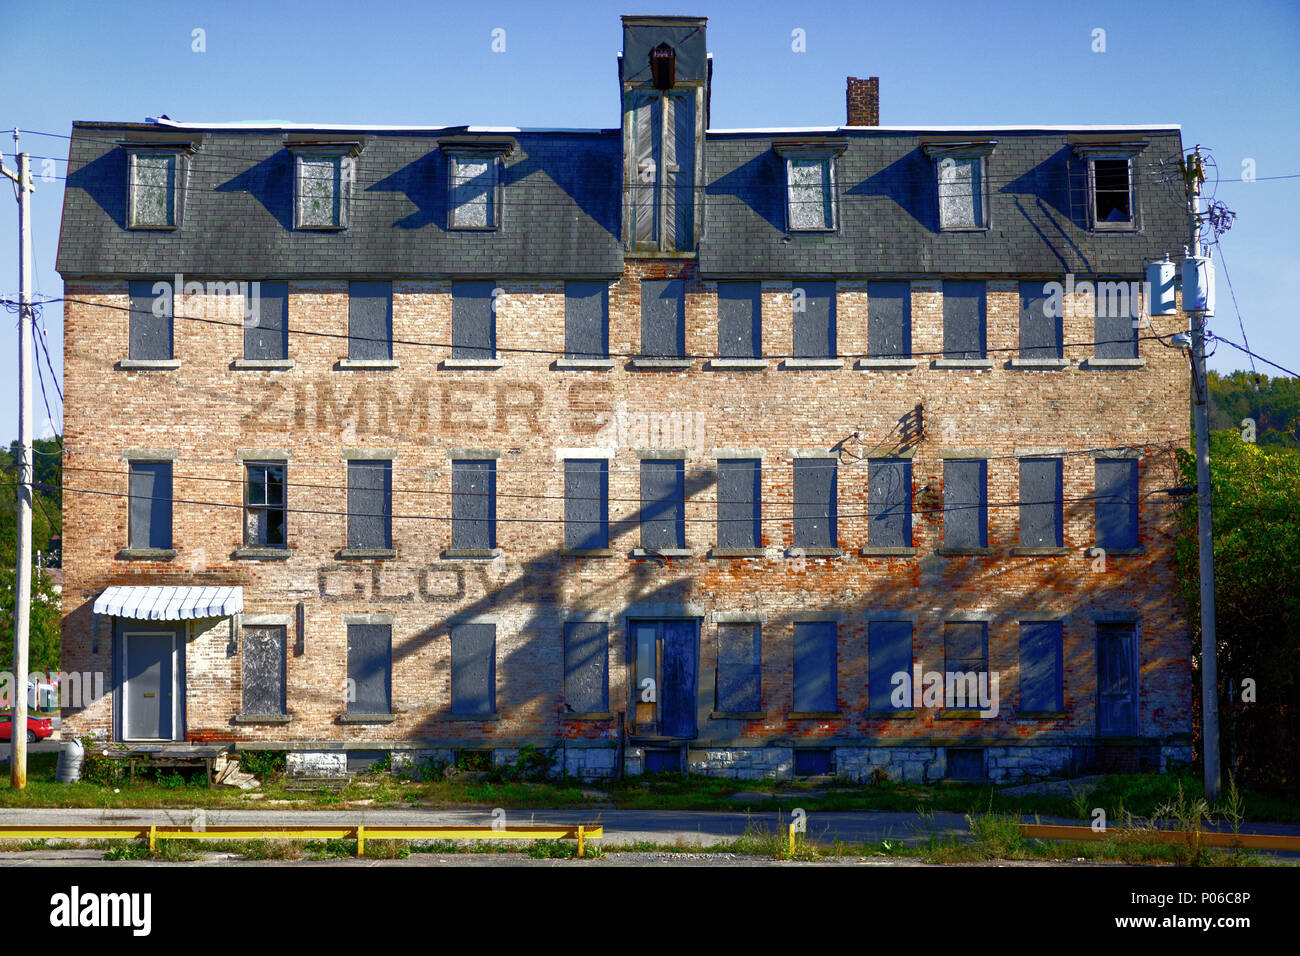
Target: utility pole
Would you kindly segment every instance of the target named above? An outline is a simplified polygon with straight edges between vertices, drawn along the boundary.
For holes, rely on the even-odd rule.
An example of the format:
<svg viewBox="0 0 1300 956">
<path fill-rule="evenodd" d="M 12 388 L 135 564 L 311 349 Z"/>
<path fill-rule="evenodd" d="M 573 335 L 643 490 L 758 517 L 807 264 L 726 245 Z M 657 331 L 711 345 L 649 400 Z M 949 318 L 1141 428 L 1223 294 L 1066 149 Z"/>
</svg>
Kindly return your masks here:
<svg viewBox="0 0 1300 956">
<path fill-rule="evenodd" d="M 1212 526 L 1212 493 L 1209 445 L 1208 392 L 1205 364 L 1205 312 L 1192 307 L 1189 311 L 1191 330 L 1196 442 L 1201 628 L 1202 725 L 1205 799 L 1212 802 L 1219 798 L 1221 786 L 1219 725 L 1217 683 L 1217 652 L 1215 620 L 1214 569 Z M 1196 146 L 1186 170 L 1189 204 L 1190 254 L 1195 259 L 1201 256 L 1200 231 L 1200 200 L 1203 169 L 1200 147 Z M 1189 290 L 1184 282 L 1184 308 Z"/>
<path fill-rule="evenodd" d="M 33 400 L 30 361 L 33 357 L 33 315 L 30 299 L 32 254 L 30 220 L 30 194 L 33 190 L 30 172 L 30 156 L 24 152 L 17 155 L 18 174 L 0 166 L 0 172 L 17 183 L 19 210 L 19 351 L 18 355 L 20 472 L 17 490 L 17 550 L 15 586 L 13 677 L 14 697 L 11 715 L 11 784 L 14 789 L 25 789 L 27 772 L 27 681 L 29 658 L 33 485 L 32 407 Z M 15 128 L 13 135 L 16 148 L 19 136 Z"/>
</svg>

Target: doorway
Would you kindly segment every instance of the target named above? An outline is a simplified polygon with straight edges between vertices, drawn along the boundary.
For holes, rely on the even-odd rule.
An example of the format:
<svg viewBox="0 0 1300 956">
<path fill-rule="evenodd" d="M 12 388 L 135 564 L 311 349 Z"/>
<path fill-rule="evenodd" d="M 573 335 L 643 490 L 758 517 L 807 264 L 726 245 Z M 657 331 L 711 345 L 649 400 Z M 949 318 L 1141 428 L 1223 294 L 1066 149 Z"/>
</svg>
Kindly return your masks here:
<svg viewBox="0 0 1300 956">
<path fill-rule="evenodd" d="M 174 740 L 177 721 L 177 632 L 171 631 L 127 631 L 123 632 L 122 740 Z"/>
<path fill-rule="evenodd" d="M 695 738 L 697 731 L 698 642 L 699 623 L 696 619 L 679 620 L 634 620 L 630 621 L 633 706 L 634 722 L 630 732 L 643 737 Z"/>
</svg>

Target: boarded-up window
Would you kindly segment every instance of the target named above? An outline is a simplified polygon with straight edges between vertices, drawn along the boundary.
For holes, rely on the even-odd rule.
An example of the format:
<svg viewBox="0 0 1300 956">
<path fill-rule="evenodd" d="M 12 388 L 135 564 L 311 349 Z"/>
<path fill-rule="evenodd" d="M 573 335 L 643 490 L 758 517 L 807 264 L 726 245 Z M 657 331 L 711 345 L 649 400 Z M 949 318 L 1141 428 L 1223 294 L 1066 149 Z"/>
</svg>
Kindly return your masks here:
<svg viewBox="0 0 1300 956">
<path fill-rule="evenodd" d="M 910 356 L 911 296 L 909 282 L 869 282 L 868 287 L 868 357 L 873 358 L 905 358 Z"/>
<path fill-rule="evenodd" d="M 718 527 L 717 534 L 718 546 L 722 548 L 761 548 L 760 482 L 761 478 L 761 461 L 757 459 L 723 459 L 718 461 Z"/>
<path fill-rule="evenodd" d="M 792 231 L 813 230 L 833 230 L 835 225 L 834 161 L 830 157 L 790 157 L 786 159 L 788 190 L 788 216 L 789 226 Z"/>
<path fill-rule="evenodd" d="M 251 304 L 256 303 L 256 308 L 251 316 L 251 324 L 245 325 L 244 340 L 244 358 L 259 360 L 282 360 L 288 357 L 288 293 L 287 282 L 271 281 L 260 281 L 249 284 L 256 287 L 256 297 L 250 292 Z"/>
<path fill-rule="evenodd" d="M 495 301 L 493 293 L 496 284 L 492 281 L 453 281 L 452 286 L 452 359 L 492 359 L 496 357 L 495 332 Z"/>
<path fill-rule="evenodd" d="M 566 623 L 564 631 L 565 700 L 569 711 L 580 713 L 603 713 L 609 711 L 608 694 L 608 624 L 602 622 L 585 621 Z"/>
<path fill-rule="evenodd" d="M 354 281 L 349 283 L 349 358 L 356 360 L 392 360 L 392 282 L 372 281 Z"/>
<path fill-rule="evenodd" d="M 334 229 L 346 226 L 348 174 L 351 160 L 342 156 L 322 156 L 300 155 L 296 157 L 297 191 L 296 216 L 296 228 L 317 229 Z"/>
<path fill-rule="evenodd" d="M 171 288 L 171 283 L 168 279 L 157 283 L 146 280 L 129 282 L 129 358 L 133 360 L 169 360 L 173 358 L 173 294 L 180 291 Z M 155 295 L 154 288 L 164 284 L 168 290 Z"/>
<path fill-rule="evenodd" d="M 347 627 L 347 661 L 349 690 L 347 712 L 357 714 L 386 714 L 391 712 L 391 629 L 390 625 L 349 623 Z"/>
<path fill-rule="evenodd" d="M 583 460 L 565 460 L 565 548 L 585 550 L 607 548 L 609 544 L 608 511 L 608 461 L 603 459 Z"/>
<path fill-rule="evenodd" d="M 868 524 L 868 544 L 872 547 L 911 547 L 911 461 L 904 459 L 871 459 L 868 464 L 868 502 L 870 518 Z"/>
<path fill-rule="evenodd" d="M 944 281 L 943 286 L 943 341 L 944 357 L 950 359 L 983 359 L 986 355 L 986 286 L 984 282 L 961 281 Z"/>
<path fill-rule="evenodd" d="M 837 462 L 833 459 L 795 459 L 793 463 L 793 546 L 801 548 L 836 548 L 837 532 Z"/>
<path fill-rule="evenodd" d="M 946 706 L 954 706 L 960 709 L 979 707 L 979 675 L 988 675 L 988 646 L 987 621 L 951 621 L 944 624 L 945 674 L 945 693 L 950 679 L 957 691 L 956 699 L 945 699 Z M 969 675 L 974 675 L 973 683 Z"/>
<path fill-rule="evenodd" d="M 908 709 L 919 702 L 912 702 L 912 667 L 913 659 L 912 624 L 907 621 L 871 621 L 868 625 L 868 657 L 870 711 L 887 711 L 897 709 Z M 900 674 L 905 675 L 901 685 L 907 689 L 897 708 L 894 703 L 894 692 L 900 681 L 895 678 Z"/>
<path fill-rule="evenodd" d="M 737 622 L 718 624 L 718 649 L 715 708 L 720 713 L 753 713 L 761 710 L 761 624 L 757 622 Z"/>
<path fill-rule="evenodd" d="M 249 715 L 284 715 L 285 707 L 286 629 L 282 626 L 257 626 L 243 628 L 242 660 L 242 712 Z"/>
<path fill-rule="evenodd" d="M 761 283 L 754 281 L 726 281 L 718 283 L 718 353 L 720 358 L 743 359 L 760 359 L 762 352 L 761 327 Z"/>
<path fill-rule="evenodd" d="M 1063 698 L 1063 664 L 1062 623 L 1058 621 L 1020 621 L 1019 676 L 1020 710 L 1034 712 L 1058 712 L 1064 709 Z"/>
<path fill-rule="evenodd" d="M 948 548 L 982 548 L 987 546 L 987 461 L 974 459 L 967 460 L 947 459 L 943 464 L 944 498 L 944 519 L 943 536 L 944 546 Z"/>
<path fill-rule="evenodd" d="M 608 284 L 603 282 L 565 281 L 565 357 L 571 359 L 604 359 L 608 357 Z"/>
<path fill-rule="evenodd" d="M 1062 460 L 1058 458 L 1022 459 L 1020 463 L 1020 544 L 1024 547 L 1061 547 L 1063 543 L 1062 494 Z"/>
<path fill-rule="evenodd" d="M 495 625 L 490 623 L 463 623 L 451 627 L 452 714 L 495 714 Z"/>
<path fill-rule="evenodd" d="M 941 229 L 977 229 L 986 227 L 984 205 L 984 157 L 956 157 L 946 156 L 938 159 L 938 192 Z"/>
<path fill-rule="evenodd" d="M 1136 640 L 1136 625 L 1132 623 L 1107 623 L 1097 623 L 1097 651 L 1098 730 L 1101 735 L 1136 735 L 1138 728 L 1138 690 Z"/>
<path fill-rule="evenodd" d="M 491 459 L 452 461 L 452 547 L 456 549 L 487 550 L 495 548 L 496 494 L 496 461 Z"/>
<path fill-rule="evenodd" d="M 1096 545 L 1104 549 L 1125 549 L 1138 547 L 1138 461 L 1134 459 L 1096 459 L 1095 464 L 1096 499 L 1095 507 Z"/>
<path fill-rule="evenodd" d="M 685 356 L 685 282 L 678 279 L 649 279 L 641 281 L 641 311 L 642 355 L 649 357 L 681 358 Z"/>
<path fill-rule="evenodd" d="M 1094 323 L 1095 355 L 1099 358 L 1111 358 L 1132 359 L 1138 356 L 1138 320 L 1141 306 L 1139 294 L 1132 283 L 1120 281 L 1099 281 L 1095 284 L 1094 307 Z"/>
<path fill-rule="evenodd" d="M 642 460 L 641 465 L 641 547 L 647 549 L 685 549 L 684 462 L 680 460 Z"/>
<path fill-rule="evenodd" d="M 130 466 L 129 511 L 129 546 L 133 548 L 171 549 L 172 545 L 172 462 L 132 462 Z"/>
<path fill-rule="evenodd" d="M 286 547 L 285 462 L 247 463 L 247 494 L 245 510 L 245 545 L 263 547 Z"/>
<path fill-rule="evenodd" d="M 629 172 L 631 227 L 630 238 L 634 248 L 669 251 L 691 251 L 694 247 L 695 102 L 694 91 L 662 93 L 640 90 L 634 96 L 629 117 L 632 141 L 633 168 Z"/>
<path fill-rule="evenodd" d="M 392 463 L 388 460 L 349 460 L 348 465 L 348 549 L 392 549 L 391 520 Z"/>
<path fill-rule="evenodd" d="M 1019 356 L 1023 359 L 1058 359 L 1062 357 L 1062 337 L 1064 302 L 1060 295 L 1051 295 L 1042 282 L 1020 282 Z"/>
<path fill-rule="evenodd" d="M 837 624 L 832 620 L 794 623 L 794 711 L 802 713 L 830 712 L 837 710 Z"/>
<path fill-rule="evenodd" d="M 166 228 L 179 226 L 178 211 L 183 200 L 183 179 L 184 161 L 179 154 L 132 152 L 130 156 L 130 227 L 135 228 Z"/>
<path fill-rule="evenodd" d="M 450 228 L 495 229 L 499 224 L 499 158 L 496 154 L 468 153 L 449 155 L 450 213 Z"/>
<path fill-rule="evenodd" d="M 792 290 L 794 340 L 794 358 L 833 358 L 837 355 L 836 334 L 836 284 L 832 282 L 804 282 L 795 284 Z"/>
</svg>

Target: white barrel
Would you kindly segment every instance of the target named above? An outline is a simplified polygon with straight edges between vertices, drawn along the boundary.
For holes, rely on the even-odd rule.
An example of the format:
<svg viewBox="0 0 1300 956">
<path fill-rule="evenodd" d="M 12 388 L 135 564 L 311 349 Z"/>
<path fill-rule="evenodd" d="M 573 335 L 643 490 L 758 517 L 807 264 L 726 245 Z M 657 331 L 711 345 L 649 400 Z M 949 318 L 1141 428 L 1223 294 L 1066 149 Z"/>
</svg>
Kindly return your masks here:
<svg viewBox="0 0 1300 956">
<path fill-rule="evenodd" d="M 79 781 L 81 776 L 84 758 L 84 749 L 82 743 L 74 737 L 64 742 L 60 750 L 56 770 L 56 781 L 60 783 L 75 783 Z"/>
<path fill-rule="evenodd" d="M 1175 264 L 1167 258 L 1148 264 L 1146 268 L 1146 278 L 1148 301 L 1148 314 L 1153 316 L 1158 315 L 1171 315 L 1176 313 L 1175 284 Z"/>
<path fill-rule="evenodd" d="M 1210 317 L 1214 314 L 1214 272 L 1211 260 L 1204 256 L 1188 256 L 1181 262 L 1181 272 L 1183 296 L 1182 302 L 1184 311 L 1199 311 Z"/>
</svg>

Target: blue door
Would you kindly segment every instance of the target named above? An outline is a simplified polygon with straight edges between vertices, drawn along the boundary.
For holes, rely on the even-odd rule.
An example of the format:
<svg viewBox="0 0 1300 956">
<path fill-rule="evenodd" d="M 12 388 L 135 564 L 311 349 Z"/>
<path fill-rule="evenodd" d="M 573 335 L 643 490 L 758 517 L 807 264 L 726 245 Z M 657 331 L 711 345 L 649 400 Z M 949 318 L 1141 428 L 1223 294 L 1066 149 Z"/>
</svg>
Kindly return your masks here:
<svg viewBox="0 0 1300 956">
<path fill-rule="evenodd" d="M 634 644 L 632 659 L 635 669 L 633 684 L 636 703 L 634 732 L 639 735 L 681 738 L 694 738 L 697 732 L 698 620 L 641 620 L 632 622 L 631 631 Z"/>
</svg>

